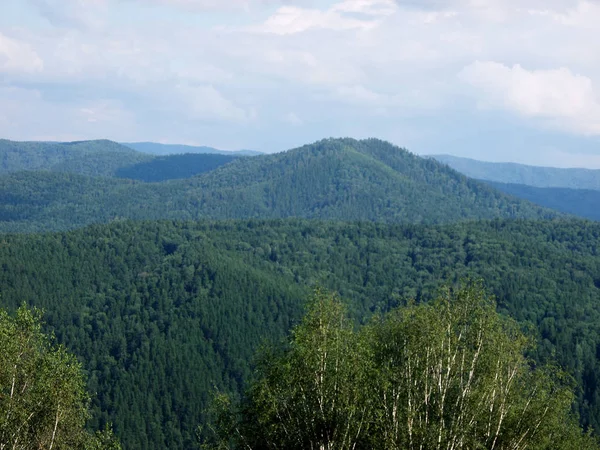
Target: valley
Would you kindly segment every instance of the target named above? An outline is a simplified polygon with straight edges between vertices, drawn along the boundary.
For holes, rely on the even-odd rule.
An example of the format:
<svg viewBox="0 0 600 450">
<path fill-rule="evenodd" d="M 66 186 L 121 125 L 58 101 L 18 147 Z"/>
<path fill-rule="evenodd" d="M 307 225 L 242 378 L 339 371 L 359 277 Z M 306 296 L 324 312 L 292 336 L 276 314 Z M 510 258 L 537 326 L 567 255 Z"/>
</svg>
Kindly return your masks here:
<svg viewBox="0 0 600 450">
<path fill-rule="evenodd" d="M 497 311 L 514 319 L 535 338 L 537 345 L 527 356 L 541 364 L 556 360 L 576 381 L 574 410 L 584 427 L 600 428 L 600 364 L 596 354 L 600 344 L 600 225 L 502 192 L 442 165 L 379 140 L 329 139 L 282 153 L 249 157 L 207 154 L 150 157 L 112 149 L 103 166 L 93 153 L 89 165 L 76 164 L 73 154 L 41 158 L 26 170 L 9 170 L 0 176 L 0 291 L 2 307 L 14 312 L 22 303 L 44 309 L 45 329 L 82 361 L 88 390 L 92 395 L 90 429 L 102 429 L 110 423 L 125 449 L 194 448 L 197 425 L 205 423 L 215 389 L 240 398 L 253 374 L 254 356 L 265 342 L 284 342 L 290 329 L 300 321 L 307 296 L 317 286 L 340 294 L 356 324 L 366 324 L 375 313 L 390 311 L 412 299 L 421 304 L 435 298 L 442 286 L 480 279 L 497 300 Z"/>
</svg>

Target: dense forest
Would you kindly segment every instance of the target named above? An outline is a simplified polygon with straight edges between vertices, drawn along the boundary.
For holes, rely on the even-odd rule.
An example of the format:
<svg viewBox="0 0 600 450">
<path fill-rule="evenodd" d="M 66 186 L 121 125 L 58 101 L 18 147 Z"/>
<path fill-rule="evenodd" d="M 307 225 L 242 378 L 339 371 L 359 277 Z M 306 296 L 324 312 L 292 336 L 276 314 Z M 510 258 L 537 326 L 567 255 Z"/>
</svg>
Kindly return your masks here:
<svg viewBox="0 0 600 450">
<path fill-rule="evenodd" d="M 503 218 L 552 218 L 561 214 L 504 194 L 482 183 L 472 180 L 433 160 L 421 158 L 405 150 L 379 140 L 327 139 L 301 148 L 277 154 L 236 159 L 216 169 L 191 178 L 154 183 L 134 182 L 122 179 L 91 177 L 69 173 L 37 172 L 19 172 L 0 177 L 0 230 L 9 232 L 56 231 L 119 219 L 193 219 L 278 218 L 295 217 L 351 221 L 358 220 L 411 223 L 438 223 L 465 220 Z"/>
<path fill-rule="evenodd" d="M 66 348 L 44 345 L 40 364 L 60 353 L 77 384 L 63 392 L 76 392 L 74 439 L 91 448 L 118 447 L 111 429 L 126 449 L 194 448 L 213 431 L 215 398 L 225 400 L 226 427 L 235 426 L 239 437 L 260 447 L 293 448 L 276 440 L 278 426 L 262 399 L 274 388 L 284 395 L 272 399 L 271 406 L 287 395 L 286 386 L 269 384 L 288 362 L 310 360 L 293 356 L 294 343 L 311 312 L 302 320 L 306 300 L 317 286 L 340 295 L 346 305 L 349 342 L 368 350 L 361 363 L 373 368 L 373 387 L 392 382 L 391 378 L 378 378 L 393 369 L 372 358 L 384 344 L 372 322 L 402 315 L 437 317 L 426 305 L 439 305 L 441 286 L 457 286 L 465 279 L 481 279 L 498 303 L 485 303 L 500 314 L 499 321 L 516 320 L 512 336 L 532 336 L 533 344 L 516 348 L 515 359 L 526 378 L 538 367 L 561 367 L 541 384 L 549 396 L 539 404 L 555 404 L 551 419 L 569 425 L 551 438 L 514 422 L 511 430 L 539 440 L 531 448 L 548 448 L 549 441 L 583 443 L 570 415 L 586 430 L 600 429 L 600 224 L 568 217 L 572 214 L 596 219 L 594 191 L 536 188 L 473 180 L 438 161 L 422 158 L 381 140 L 327 139 L 273 155 L 214 154 L 195 149 L 188 154 L 159 156 L 176 148 L 151 144 L 153 156 L 107 140 L 66 143 L 0 143 L 0 317 L 3 329 L 15 330 L 11 317 L 27 317 L 38 342 L 57 342 Z M 384 411 L 372 408 L 374 396 L 387 394 L 376 389 L 364 407 L 375 427 L 355 448 L 368 448 L 388 442 L 390 448 L 406 448 L 405 435 L 382 439 Z M 283 352 L 256 361 L 255 354 L 268 343 L 282 343 Z M 1 332 L 9 368 L 14 359 L 13 334 Z M 473 435 L 459 435 L 485 446 L 491 434 L 474 425 Z M 261 422 L 274 433 L 269 444 L 256 426 Z M 43 309 L 43 331 L 35 308 L 30 316 L 23 304 Z M 307 429 L 303 426 L 294 442 L 302 448 Z M 361 375 L 361 371 L 348 375 L 348 390 Z M 534 171 L 538 181 L 558 174 Z M 47 442 L 48 428 L 41 427 L 40 438 Z M 216 445 L 245 445 L 226 439 Z M 7 381 L 11 376 L 8 368 L 0 377 Z M 524 390 L 533 402 L 537 393 Z M 376 340 L 363 343 L 364 333 Z M 557 376 L 565 386 L 552 384 Z"/>
<path fill-rule="evenodd" d="M 212 170 L 233 160 L 240 153 L 224 152 L 217 154 L 210 152 L 171 154 L 164 156 L 152 156 L 108 140 L 82 141 L 62 143 L 56 142 L 20 142 L 0 140 L 0 175 L 28 171 L 41 171 L 83 175 L 91 177 L 112 177 L 133 179 L 149 182 L 186 178 Z M 182 150 L 187 148 L 182 145 Z"/>
<path fill-rule="evenodd" d="M 151 156 L 140 153 L 111 141 L 105 140 L 88 141 L 61 143 L 55 142 L 19 142 L 4 140 L 0 140 L 0 175 L 14 172 L 39 170 L 61 172 L 74 173 L 91 176 L 112 176 L 117 169 L 152 160 Z"/>
<path fill-rule="evenodd" d="M 465 276 L 481 277 L 498 300 L 498 310 L 536 333 L 539 344 L 528 355 L 541 363 L 556 359 L 576 380 L 575 410 L 584 426 L 600 427 L 600 366 L 597 355 L 600 344 L 600 225 L 578 220 L 532 221 L 499 220 L 435 226 L 321 222 L 298 220 L 257 221 L 253 220 L 217 222 L 120 222 L 57 234 L 3 235 L 0 242 L 0 284 L 3 305 L 13 311 L 23 302 L 43 308 L 48 327 L 83 362 L 93 400 L 91 428 L 100 429 L 111 421 L 125 448 L 188 448 L 194 444 L 196 426 L 205 420 L 204 412 L 215 388 L 238 396 L 251 376 L 252 355 L 265 340 L 281 340 L 301 316 L 304 299 L 316 284 L 340 293 L 355 321 L 363 323 L 374 313 L 391 309 L 412 297 L 419 303 L 434 298 L 442 284 L 457 282 Z"/>
<path fill-rule="evenodd" d="M 168 180 L 189 178 L 199 174 L 211 171 L 234 160 L 236 157 L 231 155 L 211 154 L 175 154 L 177 155 L 161 156 L 157 157 L 149 161 L 119 168 L 115 173 L 116 177 L 143 181 L 146 182 L 160 182 Z"/>
<path fill-rule="evenodd" d="M 138 142 L 134 143 L 122 143 L 122 145 L 143 153 L 162 156 L 180 154 L 217 154 L 231 156 L 255 156 L 261 154 L 261 152 L 250 150 L 235 150 L 231 151 L 225 150 L 220 150 L 212 147 L 174 144 L 165 144 L 150 142 Z"/>
<path fill-rule="evenodd" d="M 386 313 L 378 315 L 366 325 L 357 328 L 346 315 L 343 301 L 317 287 L 308 304 L 308 309 L 300 324 L 294 327 L 285 345 L 262 350 L 256 372 L 241 401 L 234 401 L 226 394 L 218 393 L 211 408 L 213 420 L 204 427 L 213 431 L 212 437 L 204 438 L 203 449 L 310 449 L 369 450 L 466 449 L 592 450 L 600 448 L 598 441 L 588 432 L 583 432 L 571 411 L 572 387 L 563 371 L 552 365 L 532 365 L 525 353 L 532 344 L 530 337 L 519 329 L 518 322 L 497 314 L 495 302 L 478 283 L 444 287 L 434 300 L 422 304 L 409 303 Z"/>
<path fill-rule="evenodd" d="M 41 311 L 21 306 L 12 316 L 0 308 L 0 412 L 0 448 L 18 450 L 43 449 L 120 450 L 121 446 L 108 425 L 101 431 L 89 432 L 86 428 L 86 422 L 90 417 L 89 396 L 85 388 L 85 381 L 80 362 L 61 345 L 56 345 L 52 337 L 42 332 Z"/>
</svg>

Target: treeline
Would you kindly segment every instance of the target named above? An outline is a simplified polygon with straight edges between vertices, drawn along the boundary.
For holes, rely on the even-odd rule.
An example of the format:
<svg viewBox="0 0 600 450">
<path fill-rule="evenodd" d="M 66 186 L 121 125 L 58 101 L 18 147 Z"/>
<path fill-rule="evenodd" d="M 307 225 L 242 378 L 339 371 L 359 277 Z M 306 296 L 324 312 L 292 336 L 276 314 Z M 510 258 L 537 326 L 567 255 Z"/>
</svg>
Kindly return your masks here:
<svg viewBox="0 0 600 450">
<path fill-rule="evenodd" d="M 109 140 L 101 140 L 70 142 L 18 142 L 0 139 L 0 176 L 22 172 L 47 172 L 76 175 L 83 175 L 89 177 L 127 178 L 147 182 L 158 182 L 173 179 L 187 178 L 210 171 L 235 159 L 240 154 L 204 154 L 191 154 L 183 151 L 179 154 L 160 156 L 149 155 Z M 188 152 L 195 148 L 190 146 Z M 104 182 L 110 184 L 109 179 Z M 181 150 L 187 149 L 184 145 Z"/>
<path fill-rule="evenodd" d="M 349 221 L 364 220 L 391 223 L 446 223 L 469 219 L 518 218 L 544 219 L 557 217 L 561 214 L 502 193 L 482 183 L 466 178 L 445 165 L 430 159 L 423 159 L 391 144 L 378 140 L 328 139 L 280 154 L 241 158 L 195 177 L 149 184 L 111 178 L 98 178 L 68 173 L 20 172 L 0 177 L 0 231 L 11 232 L 57 231 L 121 219 L 170 219 L 187 220 L 210 219 L 267 219 L 291 217 Z M 152 174 L 151 164 L 142 166 L 146 172 L 144 176 L 135 175 L 137 168 L 127 175 L 147 180 L 161 179 L 162 175 Z M 203 159 L 221 157 L 217 155 L 201 155 Z"/>
<path fill-rule="evenodd" d="M 204 412 L 214 388 L 240 394 L 250 376 L 252 355 L 265 339 L 280 340 L 301 317 L 301 306 L 312 286 L 319 284 L 348 299 L 351 316 L 361 323 L 377 311 L 388 311 L 410 297 L 419 302 L 431 300 L 442 283 L 455 283 L 465 276 L 481 277 L 498 300 L 498 311 L 534 328 L 540 344 L 527 355 L 541 363 L 555 359 L 576 379 L 575 409 L 584 427 L 600 428 L 600 367 L 596 353 L 600 345 L 600 226 L 586 221 L 495 221 L 439 226 L 391 225 L 368 223 L 334 223 L 297 220 L 243 221 L 205 223 L 151 222 L 145 223 L 124 222 L 94 226 L 64 234 L 4 235 L 0 238 L 0 284 L 2 305 L 14 311 L 23 301 L 44 308 L 48 329 L 83 361 L 92 398 L 92 427 L 99 430 L 110 421 L 125 448 L 187 448 L 195 442 L 196 425 L 205 421 Z"/>
<path fill-rule="evenodd" d="M 108 140 L 81 141 L 75 142 L 19 142 L 0 139 L 0 175 L 22 171 L 47 171 L 69 173 L 73 173 L 90 176 L 113 176 L 116 170 L 120 168 L 144 162 L 150 161 L 152 157 L 135 151 L 129 148 Z"/>
</svg>

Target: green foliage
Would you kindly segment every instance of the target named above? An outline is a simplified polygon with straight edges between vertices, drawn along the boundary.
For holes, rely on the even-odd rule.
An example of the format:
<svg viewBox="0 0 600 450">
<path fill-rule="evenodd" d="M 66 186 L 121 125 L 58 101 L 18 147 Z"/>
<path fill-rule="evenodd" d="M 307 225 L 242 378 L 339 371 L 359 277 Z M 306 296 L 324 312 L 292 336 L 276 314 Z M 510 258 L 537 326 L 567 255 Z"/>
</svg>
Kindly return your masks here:
<svg viewBox="0 0 600 450">
<path fill-rule="evenodd" d="M 249 150 L 226 151 L 204 146 L 196 146 L 176 144 L 163 144 L 151 142 L 138 142 L 136 143 L 123 143 L 122 145 L 144 153 L 163 156 L 167 155 L 184 154 L 215 154 L 231 156 L 255 156 L 261 154 L 260 152 Z"/>
<path fill-rule="evenodd" d="M 296 449 L 317 448 L 326 443 L 325 448 L 351 449 L 361 442 L 369 424 L 369 399 L 365 387 L 370 380 L 370 365 L 352 328 L 352 324 L 346 317 L 340 302 L 334 301 L 323 291 L 317 290 L 313 297 L 307 314 L 301 324 L 294 329 L 289 349 L 281 355 L 267 355 L 258 366 L 259 379 L 250 386 L 250 401 L 241 412 L 242 422 L 238 427 L 241 445 L 253 448 L 277 448 Z"/>
<path fill-rule="evenodd" d="M 555 218 L 559 214 L 501 193 L 484 184 L 467 178 L 438 162 L 422 158 L 380 140 L 328 139 L 284 153 L 237 159 L 230 163 L 196 177 L 150 184 L 129 182 L 119 179 L 96 179 L 70 174 L 40 173 L 26 174 L 18 173 L 0 177 L 0 231 L 23 232 L 71 229 L 93 223 L 104 223 L 118 218 L 139 219 L 190 219 L 277 218 L 296 217 L 335 220 L 359 220 L 395 223 L 444 223 L 467 219 L 515 218 Z"/>
<path fill-rule="evenodd" d="M 151 160 L 152 158 L 111 141 L 103 140 L 61 143 L 57 142 L 19 142 L 4 140 L 0 140 L 0 174 L 4 174 L 22 171 L 42 170 L 55 172 L 72 173 L 91 176 L 112 176 L 118 168 Z"/>
<path fill-rule="evenodd" d="M 421 448 L 528 448 L 559 449 L 558 440 L 565 435 L 573 436 L 570 409 L 573 398 L 569 385 L 563 385 L 564 374 L 552 368 L 531 368 L 532 364 L 523 356 L 531 343 L 520 330 L 516 322 L 498 315 L 494 303 L 477 284 L 455 290 L 447 289 L 431 303 L 399 308 L 371 327 L 375 363 L 380 375 L 375 379 L 376 405 L 381 408 L 376 412 L 376 440 L 371 444 L 388 449 Z M 591 442 L 578 448 L 598 448 Z"/>
<path fill-rule="evenodd" d="M 559 370 L 541 367 L 533 368 L 524 356 L 528 341 L 514 321 L 500 317 L 480 286 L 472 285 L 455 291 L 448 289 L 437 299 L 429 304 L 411 305 L 393 311 L 358 331 L 353 330 L 338 299 L 317 290 L 305 318 L 293 331 L 290 345 L 281 353 L 269 353 L 258 367 L 257 373 L 238 414 L 219 396 L 220 408 L 230 408 L 230 417 L 216 447 L 291 449 L 474 449 L 478 448 L 587 449 L 599 448 L 596 442 L 581 431 L 572 419 L 570 407 L 573 397 Z"/>
<path fill-rule="evenodd" d="M 89 392 L 93 393 L 91 429 L 100 429 L 109 421 L 126 449 L 188 448 L 194 443 L 196 424 L 205 423 L 204 411 L 214 388 L 239 396 L 252 372 L 249 362 L 264 339 L 281 339 L 300 318 L 301 302 L 315 283 L 337 292 L 348 301 L 349 314 L 358 321 L 364 321 L 376 311 L 387 311 L 411 296 L 421 303 L 434 299 L 439 286 L 469 276 L 482 279 L 499 301 L 499 311 L 536 330 L 540 344 L 528 354 L 539 363 L 555 360 L 576 379 L 575 408 L 584 426 L 600 429 L 600 364 L 596 353 L 600 345 L 600 224 L 583 221 L 491 221 L 439 226 L 391 225 L 368 223 L 333 223 L 297 220 L 255 221 L 156 223 L 117 222 L 59 234 L 0 236 L 0 285 L 3 307 L 15 311 L 24 300 L 45 310 L 45 320 L 57 339 L 84 362 Z"/>
<path fill-rule="evenodd" d="M 32 311 L 23 306 L 17 310 L 14 318 L 0 309 L 0 448 L 25 449 L 121 449 L 118 443 L 112 436 L 110 430 L 91 436 L 84 428 L 89 415 L 88 407 L 89 398 L 85 390 L 85 384 L 79 362 L 61 346 L 55 347 L 41 331 L 40 313 L 36 310 Z"/>
<path fill-rule="evenodd" d="M 123 178 L 133 179 L 147 182 L 160 182 L 168 180 L 189 178 L 190 177 L 213 170 L 234 160 L 236 156 L 213 154 L 183 154 L 157 157 L 150 161 L 119 168 L 115 173 L 116 177 Z"/>
</svg>

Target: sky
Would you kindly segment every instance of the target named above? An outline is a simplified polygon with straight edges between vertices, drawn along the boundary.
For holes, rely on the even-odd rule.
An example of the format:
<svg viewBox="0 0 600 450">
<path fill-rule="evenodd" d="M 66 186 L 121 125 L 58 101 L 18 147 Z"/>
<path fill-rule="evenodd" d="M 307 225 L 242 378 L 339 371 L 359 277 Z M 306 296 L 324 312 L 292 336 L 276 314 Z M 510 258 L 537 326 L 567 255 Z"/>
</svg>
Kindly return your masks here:
<svg viewBox="0 0 600 450">
<path fill-rule="evenodd" d="M 507 161 L 546 166 L 600 168 L 600 4 L 598 0 L 103 0 L 0 0 L 0 138 L 19 140 L 76 140 L 106 138 L 121 142 L 148 141 L 277 152 L 328 137 L 381 138 L 419 154 L 451 154 L 489 161 Z"/>
</svg>

